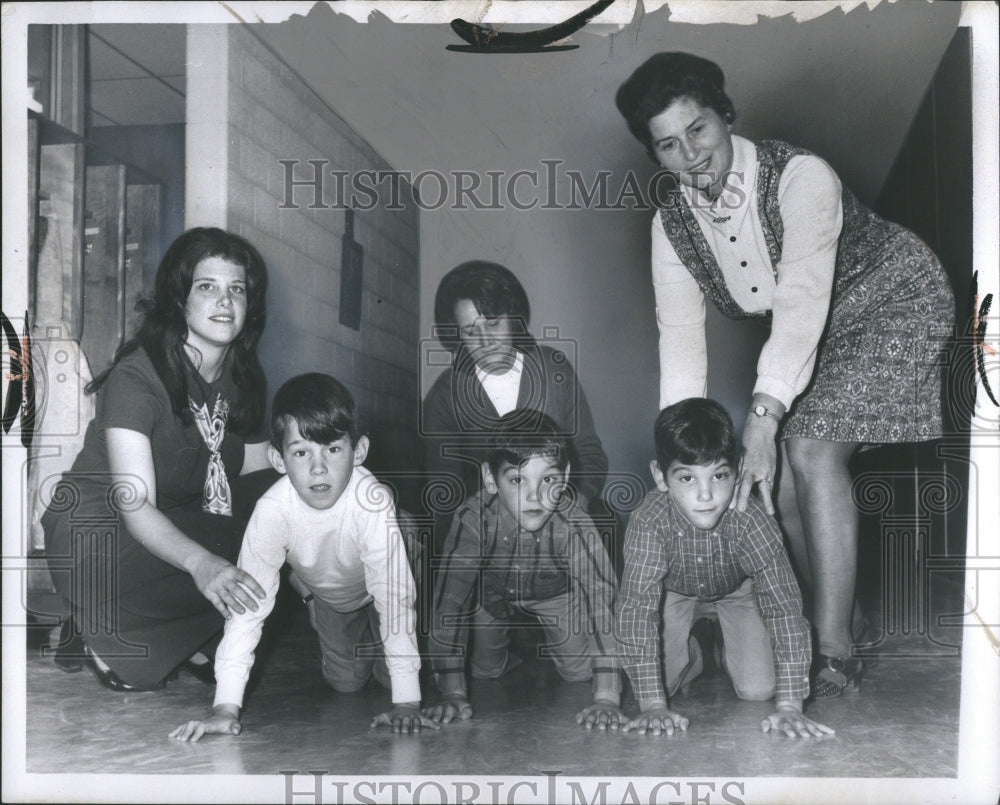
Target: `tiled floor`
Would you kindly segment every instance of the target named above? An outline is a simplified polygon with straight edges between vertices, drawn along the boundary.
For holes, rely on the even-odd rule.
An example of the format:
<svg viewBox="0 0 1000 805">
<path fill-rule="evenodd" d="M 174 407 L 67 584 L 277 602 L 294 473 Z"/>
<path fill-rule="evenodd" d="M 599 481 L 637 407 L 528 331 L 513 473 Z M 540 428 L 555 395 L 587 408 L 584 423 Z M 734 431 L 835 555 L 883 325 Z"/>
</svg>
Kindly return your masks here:
<svg viewBox="0 0 1000 805">
<path fill-rule="evenodd" d="M 246 703 L 242 736 L 209 736 L 194 745 L 168 739 L 170 729 L 209 710 L 213 690 L 184 674 L 163 692 L 126 695 L 103 690 L 88 671 L 65 675 L 35 646 L 29 648 L 27 696 L 27 772 L 166 774 L 277 774 L 283 770 L 322 769 L 332 774 L 423 775 L 536 775 L 555 770 L 569 776 L 885 777 L 953 777 L 957 769 L 960 662 L 957 650 L 943 645 L 960 643 L 960 629 L 937 626 L 936 641 L 914 634 L 882 645 L 884 655 L 858 691 L 848 690 L 842 698 L 811 705 L 808 714 L 838 730 L 833 738 L 794 741 L 759 731 L 759 723 L 772 704 L 740 702 L 725 678 L 695 681 L 687 695 L 674 699 L 674 707 L 692 720 L 690 731 L 670 738 L 588 732 L 576 726 L 573 715 L 589 701 L 589 685 L 560 682 L 551 664 L 531 657 L 530 641 L 521 641 L 529 660 L 502 681 L 473 684 L 475 719 L 414 737 L 393 735 L 387 729 L 369 730 L 370 717 L 388 706 L 389 695 L 374 683 L 358 695 L 340 695 L 325 686 L 318 667 L 318 644 L 297 601 L 284 609 L 284 619 L 267 625 L 272 642 L 259 663 L 262 672 Z M 945 591 L 935 602 L 936 611 L 956 612 L 954 591 Z"/>
</svg>

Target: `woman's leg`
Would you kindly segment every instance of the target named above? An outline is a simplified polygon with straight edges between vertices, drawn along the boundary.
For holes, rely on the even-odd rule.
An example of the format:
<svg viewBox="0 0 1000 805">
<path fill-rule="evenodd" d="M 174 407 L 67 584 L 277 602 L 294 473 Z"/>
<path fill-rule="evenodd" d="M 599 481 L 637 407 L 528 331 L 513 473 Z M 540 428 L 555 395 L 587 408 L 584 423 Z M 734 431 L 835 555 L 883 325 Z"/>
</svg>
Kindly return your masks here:
<svg viewBox="0 0 1000 805">
<path fill-rule="evenodd" d="M 790 463 L 787 441 L 781 441 L 779 467 L 775 502 L 778 518 L 790 552 L 793 565 L 801 588 L 806 609 L 805 616 L 811 620 L 812 577 L 804 525 L 800 512 L 793 472 Z"/>
<path fill-rule="evenodd" d="M 805 543 L 812 580 L 812 620 L 819 638 L 819 652 L 828 656 L 849 658 L 851 648 L 851 621 L 857 565 L 858 517 L 852 498 L 852 480 L 848 465 L 859 444 L 832 442 L 802 438 L 786 439 L 787 454 L 793 471 L 797 499 L 805 534 Z"/>
</svg>

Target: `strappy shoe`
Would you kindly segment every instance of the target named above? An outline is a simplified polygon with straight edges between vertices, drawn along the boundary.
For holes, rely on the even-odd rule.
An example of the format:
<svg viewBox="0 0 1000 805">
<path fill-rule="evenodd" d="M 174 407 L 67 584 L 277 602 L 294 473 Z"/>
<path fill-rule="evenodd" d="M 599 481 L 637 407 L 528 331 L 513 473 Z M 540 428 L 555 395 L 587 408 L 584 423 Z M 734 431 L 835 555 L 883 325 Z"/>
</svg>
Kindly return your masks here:
<svg viewBox="0 0 1000 805">
<path fill-rule="evenodd" d="M 867 668 L 865 661 L 857 658 L 847 659 L 818 654 L 814 663 L 811 684 L 812 698 L 816 700 L 840 697 L 849 684 L 856 690 L 860 688 L 861 680 Z"/>
</svg>

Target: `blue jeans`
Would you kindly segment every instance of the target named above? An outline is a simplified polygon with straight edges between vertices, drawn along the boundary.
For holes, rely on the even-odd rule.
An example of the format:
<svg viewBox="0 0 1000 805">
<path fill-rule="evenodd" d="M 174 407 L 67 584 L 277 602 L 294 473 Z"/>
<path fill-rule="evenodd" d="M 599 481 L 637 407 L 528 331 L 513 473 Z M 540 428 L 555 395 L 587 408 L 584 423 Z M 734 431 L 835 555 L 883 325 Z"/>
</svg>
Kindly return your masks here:
<svg viewBox="0 0 1000 805">
<path fill-rule="evenodd" d="M 733 683 L 737 695 L 744 700 L 766 700 L 773 697 L 775 686 L 775 668 L 770 636 L 761 618 L 755 599 L 752 580 L 748 578 L 733 592 L 715 602 L 705 602 L 668 590 L 665 594 L 662 607 L 664 677 L 669 697 L 698 677 L 703 671 L 703 660 L 699 644 L 689 633 L 696 617 L 717 615 L 724 642 L 723 664 Z"/>
</svg>

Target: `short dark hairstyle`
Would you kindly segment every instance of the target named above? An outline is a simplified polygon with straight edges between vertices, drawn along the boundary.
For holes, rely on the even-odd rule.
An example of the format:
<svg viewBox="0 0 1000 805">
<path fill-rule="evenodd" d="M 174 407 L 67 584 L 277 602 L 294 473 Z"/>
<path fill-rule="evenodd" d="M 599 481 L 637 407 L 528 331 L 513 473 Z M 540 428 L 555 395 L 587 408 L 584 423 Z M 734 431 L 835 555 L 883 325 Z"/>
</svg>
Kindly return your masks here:
<svg viewBox="0 0 1000 805">
<path fill-rule="evenodd" d="M 742 453 L 733 422 L 725 408 L 714 400 L 702 398 L 688 398 L 665 408 L 658 415 L 654 428 L 657 463 L 665 474 L 673 461 L 689 465 L 707 465 L 723 459 L 732 467 L 736 468 Z"/>
<path fill-rule="evenodd" d="M 504 415 L 499 421 L 498 428 L 491 437 L 486 461 L 495 478 L 503 462 L 518 467 L 533 457 L 542 456 L 556 458 L 558 469 L 563 470 L 569 465 L 570 447 L 568 436 L 562 433 L 552 418 L 536 409 L 519 408 Z"/>
<path fill-rule="evenodd" d="M 736 120 L 735 106 L 724 90 L 725 78 L 721 68 L 710 60 L 684 52 L 662 52 L 649 57 L 619 88 L 615 97 L 616 106 L 625 119 L 631 133 L 643 144 L 651 158 L 655 161 L 648 122 L 661 113 L 675 101 L 682 98 L 690 98 L 704 107 L 713 108 L 728 125 Z"/>
<path fill-rule="evenodd" d="M 455 306 L 460 300 L 467 299 L 471 301 L 482 316 L 490 318 L 504 316 L 520 320 L 525 334 L 530 320 L 530 305 L 526 292 L 514 273 L 502 265 L 488 261 L 476 260 L 462 263 L 447 273 L 440 282 L 435 297 L 434 315 L 438 339 L 446 349 L 454 353 L 459 349 L 460 342 L 455 315 Z"/>
<path fill-rule="evenodd" d="M 277 392 L 273 401 L 271 421 L 271 442 L 277 450 L 283 451 L 283 441 L 291 421 L 295 421 L 302 436 L 311 441 L 324 445 L 337 441 L 345 435 L 349 437 L 352 447 L 356 446 L 361 434 L 357 423 L 354 400 L 345 386 L 331 376 L 321 373 L 308 373 L 296 376 L 284 383 Z"/>
</svg>

